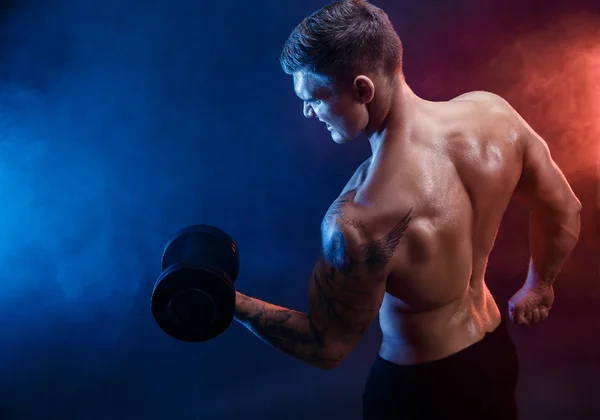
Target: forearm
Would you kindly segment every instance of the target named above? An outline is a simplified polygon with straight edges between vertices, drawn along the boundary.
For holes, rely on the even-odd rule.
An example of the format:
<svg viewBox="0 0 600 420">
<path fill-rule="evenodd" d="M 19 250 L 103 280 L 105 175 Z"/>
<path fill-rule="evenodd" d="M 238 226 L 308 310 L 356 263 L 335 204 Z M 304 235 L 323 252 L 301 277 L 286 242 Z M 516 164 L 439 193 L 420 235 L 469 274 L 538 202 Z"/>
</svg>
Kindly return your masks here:
<svg viewBox="0 0 600 420">
<path fill-rule="evenodd" d="M 319 368 L 328 369 L 336 365 L 339 362 L 328 357 L 321 335 L 314 326 L 308 314 L 296 311 L 275 305 L 236 292 L 236 310 L 235 319 L 262 340 L 277 349 Z"/>
<path fill-rule="evenodd" d="M 567 258 L 574 248 L 578 240 L 580 231 L 579 206 L 573 205 L 573 209 L 559 213 L 552 213 L 533 210 L 530 215 L 530 239 L 531 261 L 527 281 L 529 285 L 543 284 L 552 285 L 563 266 Z"/>
</svg>

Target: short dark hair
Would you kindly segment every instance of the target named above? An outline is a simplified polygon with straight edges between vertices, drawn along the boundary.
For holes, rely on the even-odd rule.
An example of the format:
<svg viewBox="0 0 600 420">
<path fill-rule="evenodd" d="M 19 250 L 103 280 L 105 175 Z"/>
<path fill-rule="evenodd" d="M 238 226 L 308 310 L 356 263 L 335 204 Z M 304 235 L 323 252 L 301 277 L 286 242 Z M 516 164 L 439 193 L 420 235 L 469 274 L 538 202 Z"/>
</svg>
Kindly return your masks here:
<svg viewBox="0 0 600 420">
<path fill-rule="evenodd" d="M 359 74 L 375 73 L 380 72 L 390 77 L 402 70 L 402 43 L 387 14 L 381 9 L 363 0 L 343 0 L 331 3 L 305 18 L 292 32 L 286 42 L 280 57 L 281 66 L 288 75 L 301 70 L 308 70 L 331 78 L 335 81 L 354 78 Z"/>
</svg>

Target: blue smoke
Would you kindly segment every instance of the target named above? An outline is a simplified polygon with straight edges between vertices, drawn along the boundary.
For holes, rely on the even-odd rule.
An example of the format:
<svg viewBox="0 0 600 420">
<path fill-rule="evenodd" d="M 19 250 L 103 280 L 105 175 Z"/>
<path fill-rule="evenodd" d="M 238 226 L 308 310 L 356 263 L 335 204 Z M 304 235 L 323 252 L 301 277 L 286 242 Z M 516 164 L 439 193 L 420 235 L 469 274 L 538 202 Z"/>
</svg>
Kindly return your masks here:
<svg viewBox="0 0 600 420">
<path fill-rule="evenodd" d="M 306 10 L 233 2 L 88 2 L 57 0 L 6 3 L 0 34 L 2 66 L 0 100 L 0 192 L 2 200 L 0 223 L 0 306 L 2 346 L 0 417 L 5 419 L 234 418 L 238 406 L 225 402 L 232 389 L 253 389 L 245 404 L 257 403 L 259 394 L 279 380 L 251 361 L 253 348 L 259 357 L 288 365 L 289 361 L 234 326 L 219 340 L 199 346 L 175 342 L 158 329 L 150 313 L 150 294 L 159 270 L 161 251 L 170 234 L 191 223 L 211 223 L 228 231 L 241 247 L 242 269 L 239 284 L 244 291 L 294 306 L 305 306 L 307 281 L 316 255 L 321 216 L 361 157 L 346 153 L 346 165 L 331 167 L 329 156 L 340 151 L 327 139 L 327 133 L 303 122 L 300 101 L 294 98 L 291 79 L 280 70 L 277 58 L 286 36 Z M 261 375 L 265 383 L 257 388 L 254 375 Z M 238 355 L 241 342 L 251 350 Z M 291 362 L 302 373 L 305 368 L 298 362 Z"/>
<path fill-rule="evenodd" d="M 285 2 L 270 0 L 265 2 L 168 0 L 141 1 L 14 0 L 0 5 L 0 420 L 39 419 L 91 420 L 122 419 L 359 419 L 363 383 L 378 346 L 378 331 L 370 331 L 341 369 L 323 373 L 270 349 L 236 324 L 215 340 L 197 345 L 178 342 L 165 335 L 153 321 L 149 299 L 159 271 L 162 248 L 172 234 L 188 224 L 205 223 L 221 227 L 237 241 L 241 256 L 241 272 L 237 285 L 242 292 L 299 310 L 307 310 L 307 282 L 317 255 L 321 217 L 359 163 L 369 155 L 365 141 L 340 148 L 331 141 L 324 127 L 304 121 L 301 102 L 294 96 L 291 78 L 282 72 L 277 59 L 287 35 L 303 17 L 325 4 L 320 1 Z M 437 13 L 448 15 L 448 8 L 437 1 L 418 3 L 374 2 L 389 12 L 407 46 L 406 72 L 419 94 L 443 97 L 458 88 L 454 85 L 427 93 L 418 61 L 427 61 L 426 39 L 415 28 Z"/>
</svg>

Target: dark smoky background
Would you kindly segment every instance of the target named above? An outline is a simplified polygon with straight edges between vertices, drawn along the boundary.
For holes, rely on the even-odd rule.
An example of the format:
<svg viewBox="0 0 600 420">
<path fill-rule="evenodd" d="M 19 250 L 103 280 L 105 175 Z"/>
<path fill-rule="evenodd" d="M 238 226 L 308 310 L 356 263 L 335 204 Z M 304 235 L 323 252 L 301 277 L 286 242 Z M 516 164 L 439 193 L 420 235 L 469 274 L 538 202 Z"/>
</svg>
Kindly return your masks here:
<svg viewBox="0 0 600 420">
<path fill-rule="evenodd" d="M 320 1 L 202 2 L 182 0 L 139 1 L 7 0 L 0 1 L 0 255 L 0 419 L 56 419 L 359 419 L 364 381 L 377 352 L 381 333 L 374 327 L 347 360 L 336 371 L 319 371 L 269 348 L 237 324 L 213 341 L 200 344 L 180 343 L 168 337 L 156 326 L 150 311 L 150 295 L 159 272 L 162 247 L 173 233 L 187 224 L 208 223 L 224 229 L 237 241 L 241 255 L 240 291 L 282 305 L 306 311 L 308 278 L 318 254 L 320 218 L 358 164 L 368 156 L 369 148 L 363 140 L 344 147 L 334 144 L 321 126 L 303 119 L 301 102 L 294 95 L 291 78 L 282 72 L 277 61 L 284 41 L 299 20 L 326 4 Z M 600 419 L 599 387 L 600 273 L 600 4 L 596 1 L 373 0 L 389 14 L 404 43 L 406 79 L 418 95 L 431 100 L 445 100 L 470 90 L 488 90 L 504 96 L 549 144 L 552 154 L 583 203 L 581 240 L 556 284 L 556 304 L 548 322 L 528 329 L 509 325 L 521 358 L 519 397 L 522 419 Z M 508 300 L 523 282 L 529 257 L 526 209 L 511 203 L 489 263 L 488 283 L 505 315 Z"/>
</svg>

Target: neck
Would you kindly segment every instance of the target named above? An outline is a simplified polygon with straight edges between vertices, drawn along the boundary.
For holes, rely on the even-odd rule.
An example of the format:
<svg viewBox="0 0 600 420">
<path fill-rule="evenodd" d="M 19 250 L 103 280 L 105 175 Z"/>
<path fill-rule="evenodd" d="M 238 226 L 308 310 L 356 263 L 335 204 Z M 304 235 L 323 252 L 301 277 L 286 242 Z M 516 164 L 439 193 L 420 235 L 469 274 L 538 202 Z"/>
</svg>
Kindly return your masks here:
<svg viewBox="0 0 600 420">
<path fill-rule="evenodd" d="M 390 90 L 390 94 L 385 97 L 379 98 L 377 102 L 373 103 L 370 112 L 370 118 L 366 133 L 369 138 L 373 156 L 375 156 L 383 144 L 387 142 L 389 138 L 400 139 L 406 139 L 411 128 L 412 115 L 414 114 L 416 105 L 424 101 L 416 95 L 410 88 L 402 77 L 399 77 L 393 84 Z"/>
</svg>

